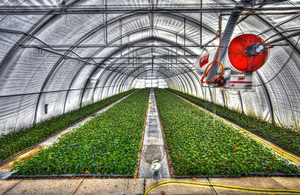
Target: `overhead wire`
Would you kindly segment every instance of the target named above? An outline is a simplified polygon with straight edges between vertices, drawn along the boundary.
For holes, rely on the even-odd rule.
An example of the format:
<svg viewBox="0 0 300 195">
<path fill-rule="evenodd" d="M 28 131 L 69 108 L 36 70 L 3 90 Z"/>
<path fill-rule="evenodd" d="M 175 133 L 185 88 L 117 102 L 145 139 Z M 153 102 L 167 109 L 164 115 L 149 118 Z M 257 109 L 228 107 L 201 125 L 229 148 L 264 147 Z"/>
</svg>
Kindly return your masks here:
<svg viewBox="0 0 300 195">
<path fill-rule="evenodd" d="M 270 39 L 281 34 L 282 33 L 291 32 L 298 31 L 299 33 L 300 29 L 299 28 L 295 29 L 296 28 L 291 29 L 288 29 L 281 32 L 277 32 L 277 33 L 271 36 L 265 40 L 263 41 L 266 42 Z"/>
<path fill-rule="evenodd" d="M 277 28 L 295 19 L 299 17 L 300 17 L 300 15 L 295 15 L 290 18 L 286 20 L 281 22 L 278 24 L 274 26 L 273 26 L 267 30 L 264 31 L 257 35 L 259 36 L 268 32 L 272 30 L 274 30 L 274 28 Z"/>
<path fill-rule="evenodd" d="M 255 85 L 251 86 L 253 87 L 257 87 L 262 86 L 269 83 L 270 82 L 276 78 L 281 72 L 289 62 L 290 60 L 293 56 L 296 50 L 295 48 L 298 46 L 300 40 L 300 36 L 299 36 L 296 44 L 292 52 L 287 60 L 283 65 L 279 71 L 269 80 L 266 82 L 261 83 L 263 84 Z"/>
</svg>

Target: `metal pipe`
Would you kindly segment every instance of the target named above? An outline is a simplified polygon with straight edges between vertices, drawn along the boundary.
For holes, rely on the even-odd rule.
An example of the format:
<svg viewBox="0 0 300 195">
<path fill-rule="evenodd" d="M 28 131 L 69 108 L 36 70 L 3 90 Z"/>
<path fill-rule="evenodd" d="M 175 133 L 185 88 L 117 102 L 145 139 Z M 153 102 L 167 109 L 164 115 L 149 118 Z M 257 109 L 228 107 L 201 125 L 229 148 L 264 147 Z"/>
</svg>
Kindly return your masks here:
<svg viewBox="0 0 300 195">
<path fill-rule="evenodd" d="M 292 33 L 287 36 L 284 36 L 274 40 L 273 40 L 268 43 L 272 43 L 271 44 L 286 40 L 289 38 L 290 38 L 300 35 L 300 31 L 294 33 Z M 285 32 L 281 32 L 279 33 L 283 33 Z"/>
<path fill-rule="evenodd" d="M 72 5 L 62 10 L 60 7 L 56 7 L 52 8 L 52 7 L 47 8 L 43 6 L 44 7 L 40 7 L 36 6 L 33 10 L 33 6 L 28 7 L 24 7 L 20 6 L 13 9 L 12 7 L 6 8 L 4 7 L 0 8 L 1 14 L 6 15 L 61 15 L 70 14 L 74 15 L 81 14 L 113 14 L 130 13 L 134 12 L 135 13 L 227 13 L 240 12 L 240 10 L 236 10 L 234 6 L 231 5 L 226 7 L 198 8 L 172 8 L 168 7 L 152 8 L 133 8 L 135 7 L 129 8 L 115 8 L 99 9 L 95 4 L 94 8 L 83 8 L 85 7 L 78 8 L 74 8 Z M 247 11 L 264 11 L 262 12 L 271 11 L 276 11 L 277 13 L 289 11 L 300 11 L 300 6 L 275 6 L 273 7 L 263 7 L 259 8 L 245 7 L 244 10 Z M 186 7 L 186 3 L 184 6 Z"/>
<path fill-rule="evenodd" d="M 215 58 L 218 56 L 218 59 L 215 60 L 221 61 L 225 55 L 227 48 L 228 45 L 235 27 L 237 23 L 241 13 L 245 7 L 244 8 L 244 4 L 250 0 L 242 0 L 241 2 L 237 3 L 235 7 L 235 11 L 231 13 L 225 28 L 220 45 L 222 46 L 219 51 L 218 53 L 217 51 Z M 219 66 L 216 64 L 215 63 L 209 73 L 207 75 L 207 80 L 210 80 L 216 77 Z M 207 83 L 210 84 L 214 82 L 212 82 Z M 221 20 L 221 15 L 220 18 Z"/>
<path fill-rule="evenodd" d="M 15 94 L 5 95 L 1 95 L 0 98 L 4 98 L 13 97 L 19 96 L 34 95 L 43 94 L 52 93 L 56 93 L 70 91 L 76 91 L 85 89 L 83 88 L 79 88 L 77 89 L 70 89 L 62 90 L 46 91 L 39 92 L 25 93 Z M 85 88 L 88 89 L 95 89 L 93 88 Z M 96 87 L 99 88 L 103 88 L 101 87 Z M 107 87 L 109 86 L 105 86 L 103 87 Z"/>
</svg>

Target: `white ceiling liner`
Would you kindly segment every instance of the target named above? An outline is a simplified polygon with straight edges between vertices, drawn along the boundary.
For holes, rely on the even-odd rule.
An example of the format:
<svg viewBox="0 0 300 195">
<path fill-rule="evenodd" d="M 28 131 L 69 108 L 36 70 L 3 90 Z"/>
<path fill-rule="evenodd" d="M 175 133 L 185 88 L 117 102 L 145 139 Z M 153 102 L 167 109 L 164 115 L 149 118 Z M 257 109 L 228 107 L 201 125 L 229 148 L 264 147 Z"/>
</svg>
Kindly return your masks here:
<svg viewBox="0 0 300 195">
<path fill-rule="evenodd" d="M 105 8 L 112 9 L 131 9 L 129 12 L 73 14 L 59 14 L 55 15 L 50 12 L 46 14 L 16 14 L 0 15 L 0 134 L 15 131 L 36 122 L 79 108 L 83 102 L 97 101 L 133 87 L 138 80 L 150 78 L 165 79 L 168 86 L 229 107 L 263 119 L 294 128 L 299 128 L 300 108 L 300 83 L 298 77 L 300 73 L 300 64 L 298 36 L 290 37 L 285 41 L 277 42 L 283 46 L 277 46 L 271 49 L 269 60 L 255 75 L 257 85 L 255 92 L 244 92 L 239 95 L 232 93 L 224 93 L 227 101 L 227 106 L 223 101 L 222 92 L 218 89 L 213 90 L 214 98 L 210 93 L 208 88 L 202 88 L 200 82 L 201 77 L 193 70 L 192 64 L 196 56 L 201 54 L 205 50 L 215 49 L 219 44 L 216 34 L 219 29 L 220 12 L 203 13 L 165 12 L 148 12 L 144 10 L 174 8 L 181 9 L 234 7 L 235 1 L 218 0 L 214 1 L 204 0 L 190 0 L 109 0 L 0 0 L 0 9 L 10 5 L 12 10 L 27 6 L 38 10 L 40 5 L 47 9 L 58 9 L 64 1 L 66 8 L 70 7 L 75 10 L 96 8 L 100 10 Z M 261 11 L 255 11 L 260 15 L 250 15 L 238 23 L 233 33 L 232 38 L 243 33 L 257 33 L 264 39 L 275 40 L 283 36 L 291 35 L 299 29 L 300 13 L 290 14 L 265 14 Z M 263 8 L 274 8 L 282 6 L 293 6 L 299 7 L 299 1 L 289 1 L 265 6 Z M 222 32 L 224 32 L 229 16 L 225 14 L 221 16 Z M 49 104 L 49 115 L 43 114 L 43 104 Z M 274 77 L 278 71 L 282 72 L 267 84 L 261 85 Z M 293 47 L 297 47 L 298 51 L 294 52 Z M 292 58 L 286 63 L 292 53 Z M 241 14 L 240 19 L 246 16 Z"/>
</svg>

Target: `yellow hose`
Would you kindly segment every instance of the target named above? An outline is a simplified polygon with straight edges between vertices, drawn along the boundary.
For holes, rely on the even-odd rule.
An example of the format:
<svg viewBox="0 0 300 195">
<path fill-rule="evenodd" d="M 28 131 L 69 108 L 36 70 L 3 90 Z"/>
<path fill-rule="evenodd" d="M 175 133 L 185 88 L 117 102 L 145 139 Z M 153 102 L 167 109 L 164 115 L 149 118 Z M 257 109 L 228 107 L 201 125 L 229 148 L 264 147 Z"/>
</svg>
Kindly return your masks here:
<svg viewBox="0 0 300 195">
<path fill-rule="evenodd" d="M 205 188 L 211 187 L 215 187 L 230 190 L 240 191 L 244 191 L 256 193 L 275 193 L 279 194 L 286 193 L 291 193 L 300 194 L 300 190 L 295 190 L 277 189 L 267 189 L 249 188 L 241 187 L 224 185 L 216 184 L 204 183 L 190 182 L 186 181 L 170 180 L 172 181 L 168 181 L 157 183 L 159 184 L 154 185 L 147 190 L 144 195 L 146 195 L 150 192 L 156 188 L 168 185 L 173 185 L 171 184 L 180 185 L 190 186 L 199 187 L 207 187 Z"/>
</svg>

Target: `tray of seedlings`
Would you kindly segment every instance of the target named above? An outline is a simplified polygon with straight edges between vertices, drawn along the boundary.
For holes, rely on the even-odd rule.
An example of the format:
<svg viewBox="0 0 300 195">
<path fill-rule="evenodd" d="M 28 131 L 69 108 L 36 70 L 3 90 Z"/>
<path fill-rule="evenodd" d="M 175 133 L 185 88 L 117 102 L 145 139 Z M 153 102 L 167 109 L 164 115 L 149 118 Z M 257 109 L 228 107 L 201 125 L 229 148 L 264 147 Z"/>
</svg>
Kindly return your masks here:
<svg viewBox="0 0 300 195">
<path fill-rule="evenodd" d="M 41 150 L 31 158 L 23 160 L 25 162 L 16 162 L 12 171 L 16 171 L 13 176 L 19 175 L 24 176 L 33 176 L 35 177 L 48 175 L 50 177 L 54 175 L 76 176 L 85 174 L 89 175 L 116 175 L 120 176 L 127 175 L 133 175 L 138 163 L 138 154 L 140 146 L 147 108 L 150 90 L 146 89 L 138 91 L 109 109 L 93 118 L 75 129 L 71 132 L 60 137 L 58 141 L 51 146 Z"/>
<path fill-rule="evenodd" d="M 286 149 L 296 154 L 300 155 L 300 132 L 284 127 L 264 121 L 254 117 L 249 116 L 243 113 L 240 113 L 234 110 L 229 109 L 220 105 L 198 98 L 194 96 L 177 91 L 172 89 L 167 89 L 170 91 L 208 110 L 213 112 L 218 115 L 230 121 L 231 121 L 240 126 L 251 131 L 256 134 L 261 136 Z"/>
<path fill-rule="evenodd" d="M 218 177 L 234 177 L 247 176 L 291 175 L 290 176 L 299 174 L 299 167 L 289 162 L 289 161 L 274 153 L 268 148 L 249 137 L 239 132 L 230 126 L 215 118 L 211 115 L 204 112 L 195 106 L 173 94 L 165 90 L 157 89 L 155 93 L 158 108 L 165 134 L 167 145 L 171 158 L 173 169 L 175 176 Z"/>
<path fill-rule="evenodd" d="M 118 94 L 98 102 L 84 107 L 64 114 L 59 116 L 54 117 L 36 124 L 34 124 L 29 127 L 25 129 L 22 129 L 16 132 L 12 132 L 6 135 L 2 135 L 0 139 L 0 163 L 6 159 L 20 152 L 21 151 L 38 143 L 55 134 L 60 131 L 77 122 L 90 115 L 111 104 L 131 93 L 136 90 L 131 90 L 126 92 Z"/>
</svg>

